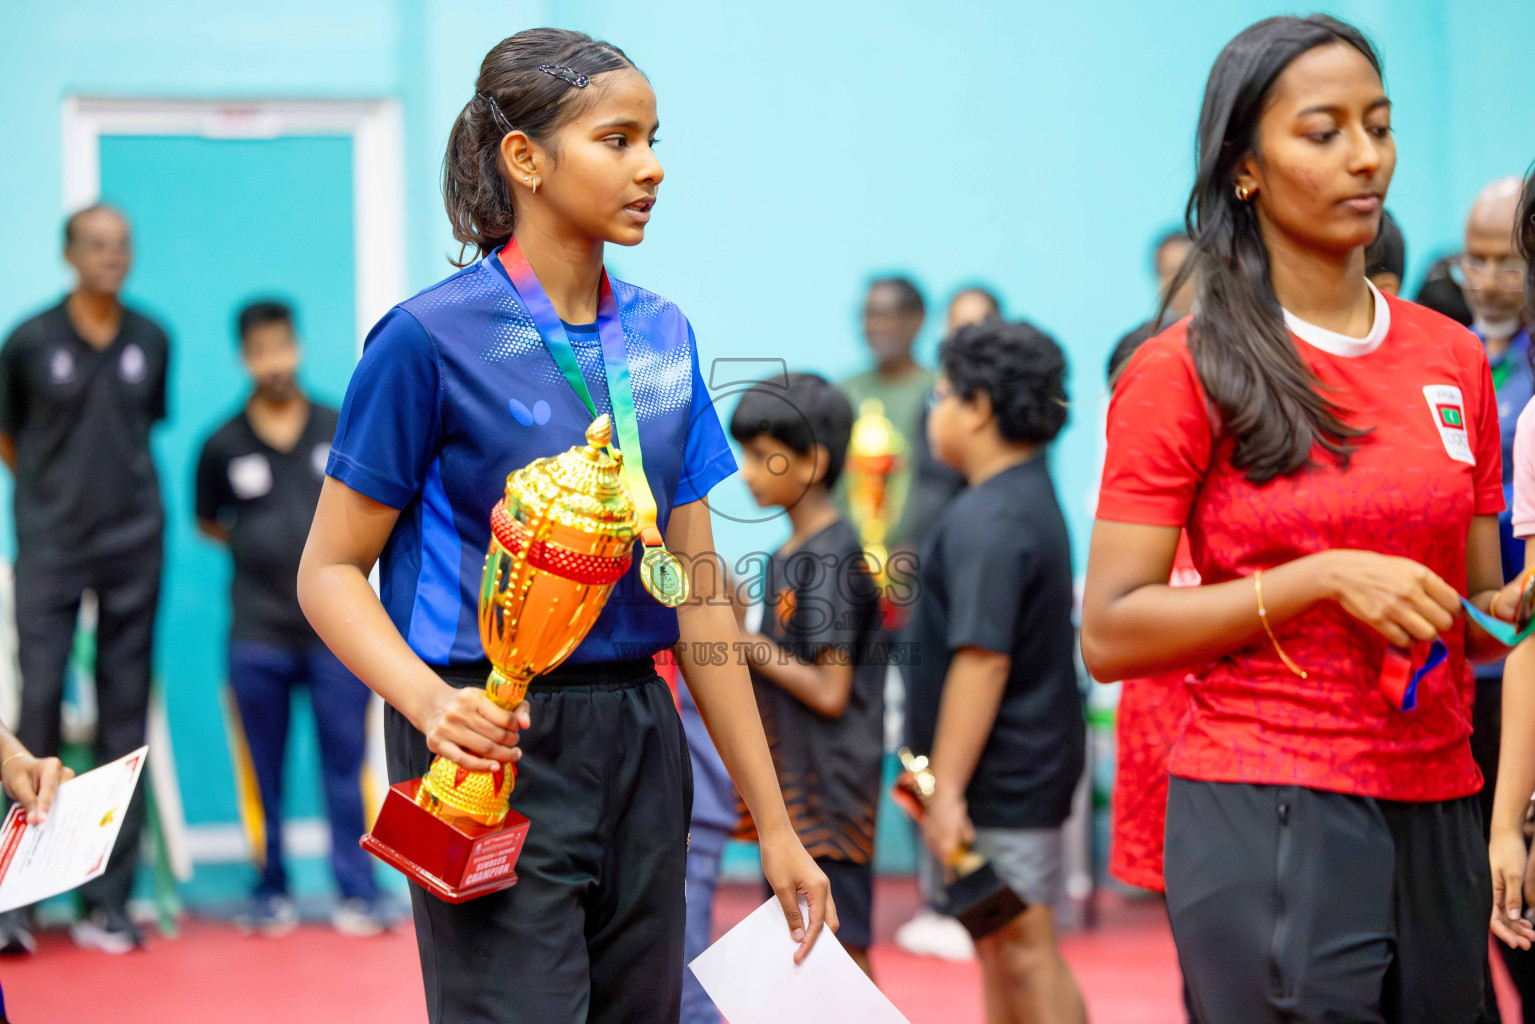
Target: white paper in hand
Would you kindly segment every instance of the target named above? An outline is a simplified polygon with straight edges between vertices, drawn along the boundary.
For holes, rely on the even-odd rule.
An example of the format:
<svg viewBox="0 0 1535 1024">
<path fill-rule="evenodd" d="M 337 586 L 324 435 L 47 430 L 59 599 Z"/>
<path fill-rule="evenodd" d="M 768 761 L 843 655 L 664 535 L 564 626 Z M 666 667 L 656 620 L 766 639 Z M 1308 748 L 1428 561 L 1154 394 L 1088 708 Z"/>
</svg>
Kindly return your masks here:
<svg viewBox="0 0 1535 1024">
<path fill-rule="evenodd" d="M 13 806 L 0 829 L 0 912 L 23 907 L 74 888 L 104 873 L 145 760 L 147 746 L 60 785 L 43 826 L 28 826 L 22 807 Z"/>
<path fill-rule="evenodd" d="M 773 897 L 691 962 L 691 969 L 729 1024 L 853 1024 L 910 1024 L 853 961 L 829 929 L 824 929 L 802 964 L 795 966 L 793 959 L 798 944 L 791 940 L 780 903 Z"/>
</svg>

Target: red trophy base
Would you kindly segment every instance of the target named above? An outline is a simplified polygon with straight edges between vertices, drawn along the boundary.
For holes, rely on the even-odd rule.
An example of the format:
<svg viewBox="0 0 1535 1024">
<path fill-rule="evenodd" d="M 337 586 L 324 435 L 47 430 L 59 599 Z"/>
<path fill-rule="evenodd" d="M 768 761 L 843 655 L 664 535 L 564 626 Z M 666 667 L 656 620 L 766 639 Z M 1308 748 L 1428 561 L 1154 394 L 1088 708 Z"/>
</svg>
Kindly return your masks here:
<svg viewBox="0 0 1535 1024">
<path fill-rule="evenodd" d="M 518 882 L 514 868 L 529 826 L 529 820 L 511 810 L 502 825 L 491 827 L 442 820 L 414 802 L 421 782 L 419 777 L 390 787 L 372 832 L 361 837 L 360 846 L 410 877 L 433 895 L 455 904 L 510 887 Z"/>
</svg>

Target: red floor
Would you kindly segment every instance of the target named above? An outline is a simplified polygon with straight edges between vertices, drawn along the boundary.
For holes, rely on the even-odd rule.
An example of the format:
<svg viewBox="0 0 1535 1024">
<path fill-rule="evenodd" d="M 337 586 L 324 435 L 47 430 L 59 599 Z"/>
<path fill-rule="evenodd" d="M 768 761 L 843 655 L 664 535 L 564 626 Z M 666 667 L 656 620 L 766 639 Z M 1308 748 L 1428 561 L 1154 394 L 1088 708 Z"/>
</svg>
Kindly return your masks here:
<svg viewBox="0 0 1535 1024">
<path fill-rule="evenodd" d="M 417 1024 L 425 1018 L 414 939 L 408 924 L 387 937 L 364 940 L 343 938 L 321 925 L 308 925 L 280 940 L 241 937 L 224 923 L 189 918 L 179 939 L 158 941 L 151 950 L 121 958 L 78 951 L 63 933 L 45 933 L 38 957 L 0 962 L 7 1009 L 14 1024 L 164 1024 L 184 1021 L 217 1024 Z M 1158 905 L 1109 899 L 1099 929 L 1068 936 L 1063 947 L 1086 996 L 1092 1021 L 1102 1024 L 1183 1024 L 1173 944 Z M 916 895 L 909 882 L 881 881 L 876 904 L 874 967 L 879 984 L 913 1024 L 965 1024 L 982 1021 L 978 967 L 909 956 L 889 942 L 890 933 L 914 908 Z M 756 886 L 741 885 L 722 890 L 716 924 L 725 929 L 761 903 Z"/>
</svg>

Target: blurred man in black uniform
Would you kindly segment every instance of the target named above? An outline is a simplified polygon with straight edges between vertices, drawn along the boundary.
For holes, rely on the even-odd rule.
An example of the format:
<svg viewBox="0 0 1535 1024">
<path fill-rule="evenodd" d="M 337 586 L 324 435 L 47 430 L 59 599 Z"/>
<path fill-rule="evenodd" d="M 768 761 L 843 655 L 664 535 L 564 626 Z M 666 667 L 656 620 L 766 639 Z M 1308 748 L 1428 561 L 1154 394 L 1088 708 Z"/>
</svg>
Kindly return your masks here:
<svg viewBox="0 0 1535 1024">
<path fill-rule="evenodd" d="M 0 349 L 0 455 L 14 474 L 17 547 L 15 590 L 22 694 L 18 737 L 39 756 L 56 755 L 60 746 L 63 685 L 84 590 L 96 594 L 98 613 L 95 676 L 98 710 L 94 752 L 98 764 L 122 757 L 145 743 L 152 662 L 152 642 L 161 575 L 163 514 L 158 480 L 149 445 L 151 426 L 165 417 L 169 339 L 159 325 L 122 304 L 119 297 L 132 257 L 129 225 L 118 211 L 99 204 L 76 213 L 66 221 L 64 256 L 76 272 L 77 286 L 61 302 L 18 326 Z M 73 928 L 76 943 L 107 952 L 125 954 L 144 940 L 125 912 L 143 823 L 143 786 L 130 806 L 107 871 L 82 889 L 87 915 Z M 0 951 L 31 952 L 34 948 L 27 911 L 6 915 Z"/>
<path fill-rule="evenodd" d="M 228 674 L 260 796 L 263 834 L 254 853 L 260 869 L 247 929 L 275 936 L 291 930 L 298 922 L 283 862 L 282 783 L 292 690 L 307 686 L 316 722 L 324 793 L 331 824 L 331 864 L 341 899 L 331 919 L 338 930 L 351 935 L 375 935 L 389 924 L 378 902 L 371 858 L 357 843 L 365 829 L 361 779 L 369 691 L 315 635 L 295 596 L 297 571 L 319 496 L 338 416 L 337 410 L 311 401 L 297 383 L 300 349 L 289 306 L 266 300 L 248 305 L 236 318 L 242 359 L 255 387 L 249 398 L 203 445 L 196 472 L 196 515 L 202 533 L 229 546 L 234 562 Z"/>
</svg>

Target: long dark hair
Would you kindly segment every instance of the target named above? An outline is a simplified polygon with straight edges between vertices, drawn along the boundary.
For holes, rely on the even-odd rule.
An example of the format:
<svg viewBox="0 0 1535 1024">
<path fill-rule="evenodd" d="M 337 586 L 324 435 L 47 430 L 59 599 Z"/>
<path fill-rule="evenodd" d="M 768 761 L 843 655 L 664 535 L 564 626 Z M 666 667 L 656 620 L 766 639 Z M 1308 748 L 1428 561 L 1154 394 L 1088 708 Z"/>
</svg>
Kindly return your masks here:
<svg viewBox="0 0 1535 1024">
<path fill-rule="evenodd" d="M 1166 293 L 1172 296 L 1191 273 L 1195 276 L 1195 309 L 1188 340 L 1203 387 L 1235 442 L 1232 464 L 1259 485 L 1307 466 L 1316 444 L 1346 463 L 1353 441 L 1368 432 L 1346 425 L 1293 345 L 1272 287 L 1269 259 L 1254 209 L 1235 195 L 1234 175 L 1238 163 L 1258 145 L 1256 130 L 1274 82 L 1295 59 L 1314 48 L 1342 42 L 1357 49 L 1379 73 L 1381 62 L 1367 39 L 1352 26 L 1323 14 L 1304 18 L 1276 17 L 1257 22 L 1236 36 L 1218 55 L 1207 82 L 1199 123 L 1196 153 L 1197 175 L 1185 212 L 1194 249 Z M 1167 315 L 1165 298 L 1158 320 Z"/>
<path fill-rule="evenodd" d="M 1517 250 L 1526 262 L 1526 273 L 1525 288 L 1527 312 L 1535 314 L 1535 165 L 1531 166 L 1523 186 L 1518 209 L 1515 233 L 1515 242 Z M 1535 351 L 1530 358 L 1535 359 Z"/>
<path fill-rule="evenodd" d="M 456 267 L 488 254 L 511 238 L 515 219 L 509 188 L 501 173 L 500 143 L 513 127 L 541 143 L 583 110 L 580 99 L 587 79 L 605 72 L 636 67 L 621 49 L 579 32 L 549 28 L 524 30 L 499 42 L 484 56 L 475 85 L 475 95 L 467 102 L 450 131 L 442 172 L 442 193 L 454 236 L 462 246 Z M 465 260 L 464 253 L 473 247 L 476 256 Z"/>
</svg>

